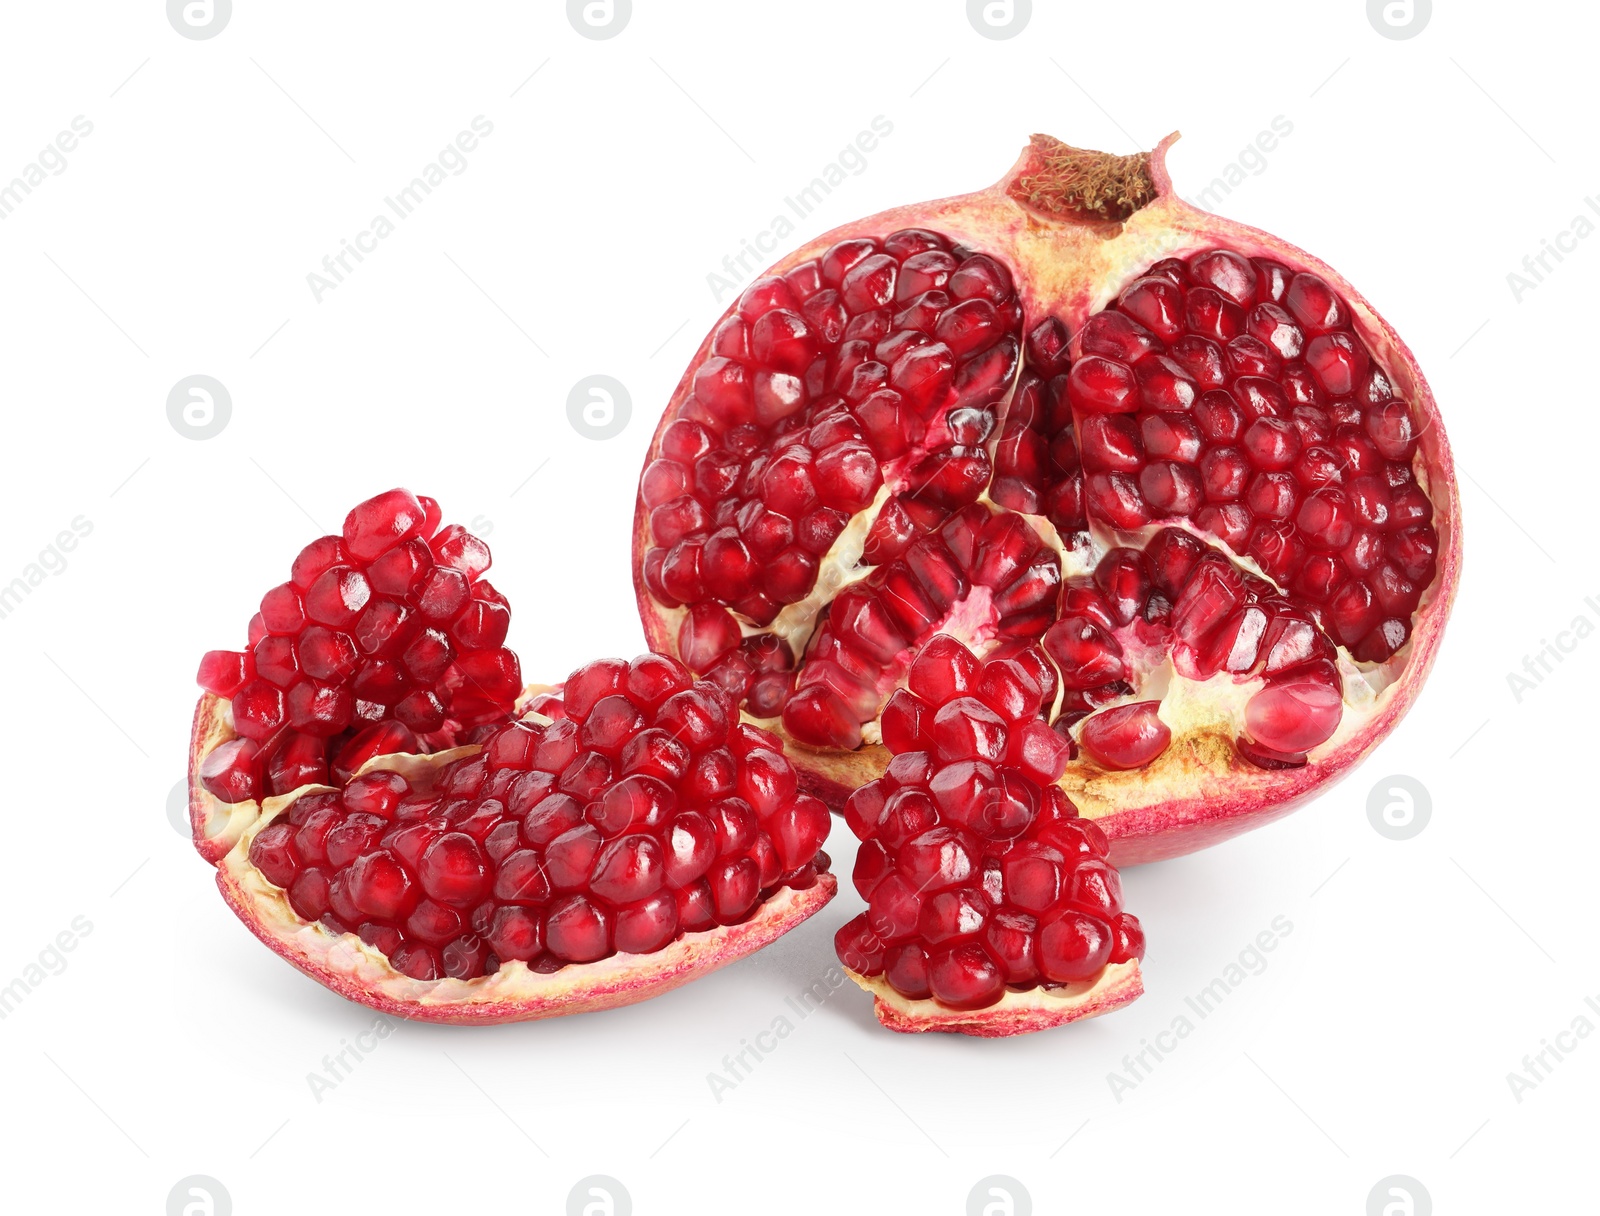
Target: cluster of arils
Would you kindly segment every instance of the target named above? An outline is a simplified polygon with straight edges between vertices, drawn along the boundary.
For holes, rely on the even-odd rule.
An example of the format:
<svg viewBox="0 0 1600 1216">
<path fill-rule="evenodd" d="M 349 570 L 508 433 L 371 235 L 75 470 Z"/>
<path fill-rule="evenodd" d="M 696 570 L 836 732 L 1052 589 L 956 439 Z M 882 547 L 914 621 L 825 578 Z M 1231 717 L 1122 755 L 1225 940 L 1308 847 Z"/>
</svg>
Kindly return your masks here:
<svg viewBox="0 0 1600 1216">
<path fill-rule="evenodd" d="M 511 614 L 505 598 L 482 576 L 491 563 L 487 545 L 458 525 L 442 526 L 437 502 L 397 488 L 352 509 L 339 536 L 325 536 L 306 546 L 292 564 L 289 580 L 267 591 L 249 625 L 247 650 L 207 652 L 197 680 L 207 692 L 230 701 L 232 727 L 239 736 L 208 754 L 199 779 L 212 795 L 230 804 L 286 794 L 305 785 L 347 780 L 375 755 L 436 750 L 469 739 L 472 729 L 506 719 L 522 687 L 518 658 L 504 646 Z"/>
<path fill-rule="evenodd" d="M 643 481 L 642 607 L 677 622 L 673 645 L 690 667 L 742 698 L 752 716 L 778 721 L 787 737 L 824 752 L 860 749 L 921 644 L 947 630 L 989 650 L 1042 641 L 1066 688 L 1055 722 L 1097 767 L 1116 772 L 1152 765 L 1174 738 L 1159 710 L 1166 669 L 1199 684 L 1223 674 L 1250 693 L 1229 732 L 1239 763 L 1261 771 L 1297 767 L 1338 735 L 1347 710 L 1341 651 L 1355 664 L 1383 664 L 1408 642 L 1423 594 L 1438 575 L 1439 538 L 1418 466 L 1420 425 L 1357 330 L 1351 304 L 1320 275 L 1219 247 L 1153 263 L 1073 335 L 1054 315 L 1034 322 L 1025 343 L 1012 271 L 927 229 L 901 229 L 882 239 L 850 236 L 783 274 L 755 282 L 720 328 L 661 433 Z M 772 375 L 799 377 L 789 408 L 776 414 L 759 403 Z M 788 546 L 797 524 L 811 545 L 802 561 Z M 782 585 L 769 596 L 752 589 L 776 573 Z M 670 572 L 693 567 L 700 581 L 675 581 Z M 848 451 L 851 487 L 836 476 Z"/>
<path fill-rule="evenodd" d="M 1430 499 L 1414 475 L 1419 433 L 1409 403 L 1396 397 L 1391 380 L 1354 330 L 1349 304 L 1320 276 L 1217 248 L 1187 259 L 1164 259 L 1122 291 L 1113 308 L 1089 319 L 1080 337 L 1082 354 L 1067 377 L 1066 394 L 1074 415 L 1088 516 L 1122 531 L 1177 519 L 1255 563 L 1283 592 L 1310 609 L 1335 642 L 1363 661 L 1384 661 L 1405 643 L 1423 591 L 1435 577 L 1438 542 Z"/>
</svg>

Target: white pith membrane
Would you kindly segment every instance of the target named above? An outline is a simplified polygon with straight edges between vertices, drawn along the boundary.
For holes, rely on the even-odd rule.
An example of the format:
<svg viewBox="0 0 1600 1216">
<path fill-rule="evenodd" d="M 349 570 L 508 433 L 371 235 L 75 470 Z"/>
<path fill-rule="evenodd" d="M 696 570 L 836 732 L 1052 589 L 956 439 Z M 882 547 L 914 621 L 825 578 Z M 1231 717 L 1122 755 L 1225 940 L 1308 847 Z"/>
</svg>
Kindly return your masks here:
<svg viewBox="0 0 1600 1216">
<path fill-rule="evenodd" d="M 1108 964 L 1091 979 L 1073 983 L 1007 990 L 998 1002 L 977 1010 L 955 1010 L 932 998 L 907 998 L 895 990 L 884 975 L 868 977 L 845 967 L 846 973 L 857 985 L 874 996 L 874 1014 L 883 1026 L 902 1033 L 938 1032 L 957 1033 L 979 1037 L 1003 1037 L 1042 1030 L 1112 1012 L 1138 998 L 1144 991 L 1138 960 Z"/>
<path fill-rule="evenodd" d="M 190 765 L 191 814 L 197 848 L 217 865 L 219 889 L 252 931 L 291 964 L 346 998 L 413 1020 L 465 1024 L 528 1020 L 613 1008 L 653 997 L 756 952 L 821 909 L 838 890 L 832 872 L 819 873 L 813 886 L 801 891 L 785 886 L 760 903 L 745 922 L 682 934 L 658 951 L 644 956 L 620 951 L 591 963 L 570 963 L 543 973 L 518 960 L 503 961 L 495 973 L 468 979 L 417 980 L 395 969 L 387 956 L 354 933 L 334 933 L 319 922 L 306 922 L 291 906 L 287 891 L 270 882 L 251 861 L 248 852 L 257 835 L 309 794 L 339 791 L 329 785 L 307 785 L 261 802 L 224 803 L 203 788 L 196 776 L 205 753 L 236 736 L 226 701 L 206 693 L 197 711 Z M 477 754 L 483 747 L 473 744 L 428 754 L 375 755 L 352 775 L 396 771 L 419 793 L 432 790 L 434 776 L 455 760 Z M 518 700 L 516 718 L 548 725 L 552 719 L 526 709 L 532 699 L 553 690 L 548 685 L 529 685 Z"/>
<path fill-rule="evenodd" d="M 1132 625 L 1108 631 L 1122 644 L 1134 691 L 1099 708 L 1159 699 L 1159 716 L 1172 732 L 1172 744 L 1150 764 L 1130 771 L 1106 770 L 1080 751 L 1061 780 L 1085 817 L 1093 818 L 1142 802 L 1141 789 L 1154 775 L 1170 788 L 1204 788 L 1210 780 L 1226 778 L 1235 789 L 1253 773 L 1271 772 L 1237 760 L 1233 740 L 1246 732 L 1243 707 L 1267 682 L 1260 676 L 1241 678 L 1223 672 L 1202 681 L 1178 673 L 1169 656 L 1135 641 Z M 940 448 L 946 431 L 939 425 L 906 456 L 884 465 L 884 481 L 872 505 L 854 515 L 819 563 L 816 581 L 806 598 L 785 606 L 767 627 L 756 626 L 731 609 L 744 637 L 772 634 L 782 639 L 803 667 L 806 646 L 833 601 L 850 586 L 867 579 L 880 567 L 861 563 L 865 541 L 886 503 L 908 485 L 907 471 L 921 455 Z M 976 501 L 990 510 L 1023 516 L 1043 544 L 1060 553 L 1062 580 L 1091 574 L 1108 551 L 1121 545 L 1142 550 L 1156 533 L 1171 526 L 1188 532 L 1247 572 L 1290 595 L 1252 559 L 1181 518 L 1159 521 L 1133 532 L 1116 530 L 1091 517 L 1087 530 L 1066 541 L 1048 518 L 997 505 L 985 490 Z M 1305 754 L 1312 765 L 1359 735 L 1371 717 L 1385 707 L 1388 693 L 1409 659 L 1413 641 L 1409 639 L 1387 661 L 1358 662 L 1344 645 L 1337 646 L 1344 710 L 1332 736 Z M 989 589 L 976 584 L 926 636 L 944 632 L 958 639 L 981 658 L 1000 644 Z M 996 409 L 997 421 L 986 446 L 992 459 L 1027 364 L 1023 360 Z M 903 651 L 884 671 L 899 670 L 899 677 L 879 682 L 883 699 L 904 683 L 904 672 L 927 637 Z M 887 765 L 877 720 L 862 725 L 863 745 L 873 753 L 873 777 Z M 1420 449 L 1410 462 L 1418 486 L 1433 500 L 1428 471 Z M 689 610 L 656 606 L 674 638 Z M 749 718 L 764 728 L 785 736 L 780 718 Z M 1439 583 L 1438 576 L 1424 592 L 1415 618 L 1430 605 Z M 1170 249 L 1159 256 L 1189 256 L 1211 246 Z M 1090 312 L 1115 299 L 1127 282 L 1119 282 Z M 1065 693 L 1063 689 L 1048 717 L 1053 722 Z"/>
</svg>

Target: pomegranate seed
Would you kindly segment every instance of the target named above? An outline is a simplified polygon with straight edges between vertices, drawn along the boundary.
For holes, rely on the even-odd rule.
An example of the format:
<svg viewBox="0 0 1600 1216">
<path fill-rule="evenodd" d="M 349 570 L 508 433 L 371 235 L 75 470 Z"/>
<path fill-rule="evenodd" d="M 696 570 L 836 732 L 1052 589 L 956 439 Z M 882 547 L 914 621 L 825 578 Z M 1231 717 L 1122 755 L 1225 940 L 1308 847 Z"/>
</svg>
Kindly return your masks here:
<svg viewBox="0 0 1600 1216">
<path fill-rule="evenodd" d="M 293 842 L 294 828 L 290 823 L 280 820 L 269 825 L 257 833 L 249 848 L 250 861 L 268 881 L 281 888 L 290 887 L 302 862 Z"/>
<path fill-rule="evenodd" d="M 982 760 L 997 761 L 1005 755 L 1007 738 L 1004 720 L 974 697 L 959 697 L 941 706 L 934 717 L 933 734 L 938 758 L 945 763 L 961 760 Z"/>
<path fill-rule="evenodd" d="M 343 540 L 347 552 L 359 562 L 369 562 L 419 533 L 424 523 L 424 509 L 416 496 L 405 490 L 397 489 L 383 493 L 357 506 L 346 517 L 343 528 Z"/>
<path fill-rule="evenodd" d="M 261 784 L 258 769 L 256 744 L 247 738 L 237 738 L 221 745 L 210 752 L 202 763 L 199 775 L 202 784 L 211 794 L 226 803 L 253 801 L 261 796 Z"/>
<path fill-rule="evenodd" d="M 1119 770 L 1144 767 L 1165 751 L 1171 741 L 1170 728 L 1157 717 L 1159 702 L 1144 701 L 1104 710 L 1084 720 L 1079 740 L 1086 752 L 1104 767 Z"/>
<path fill-rule="evenodd" d="M 1040 921 L 1036 950 L 1037 963 L 1043 978 L 1059 984 L 1089 979 L 1110 960 L 1113 943 L 1108 925 L 1096 918 L 1069 908 L 1054 911 Z"/>
<path fill-rule="evenodd" d="M 1092 688 L 1125 677 L 1126 671 L 1121 646 L 1106 629 L 1085 617 L 1073 617 L 1058 622 L 1047 631 L 1043 639 L 1044 648 L 1059 665 L 1063 684 L 1070 689 Z"/>
<path fill-rule="evenodd" d="M 1324 280 L 1312 274 L 1300 273 L 1293 277 L 1284 296 L 1284 303 L 1300 325 L 1308 332 L 1316 334 L 1337 328 L 1347 323 L 1346 306 Z"/>
<path fill-rule="evenodd" d="M 1301 681 L 1268 686 L 1251 698 L 1245 710 L 1246 727 L 1257 742 L 1277 752 L 1288 753 L 1305 752 L 1329 739 L 1337 727 L 1342 712 L 1342 704 L 1338 691 L 1318 682 Z"/>
<path fill-rule="evenodd" d="M 1126 289 L 1117 302 L 1117 309 L 1135 319 L 1160 339 L 1171 342 L 1183 333 L 1184 301 L 1182 291 L 1169 280 L 1152 276 L 1137 280 Z"/>
</svg>

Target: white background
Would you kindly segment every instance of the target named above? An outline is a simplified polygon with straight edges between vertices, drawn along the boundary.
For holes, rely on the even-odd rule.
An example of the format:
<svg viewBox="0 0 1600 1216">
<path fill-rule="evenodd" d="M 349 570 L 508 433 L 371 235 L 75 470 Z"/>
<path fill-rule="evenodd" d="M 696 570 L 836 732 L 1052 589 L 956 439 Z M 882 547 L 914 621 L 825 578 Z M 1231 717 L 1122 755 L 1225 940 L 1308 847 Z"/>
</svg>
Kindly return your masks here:
<svg viewBox="0 0 1600 1216">
<path fill-rule="evenodd" d="M 1518 303 L 1506 277 L 1600 194 L 1591 63 L 1598 21 L 1574 7 L 1441 3 L 1420 37 L 1380 37 L 1359 0 L 1307 3 L 1043 3 L 1016 38 L 980 38 L 959 1 L 664 4 L 642 0 L 617 38 L 580 38 L 559 3 L 396 4 L 242 0 L 214 39 L 180 38 L 156 1 L 16 3 L 0 28 L 0 183 L 83 114 L 94 130 L 0 225 L 0 371 L 6 428 L 0 585 L 19 575 L 79 515 L 93 530 L 0 626 L 6 767 L 0 986 L 21 975 L 77 916 L 93 928 L 0 1024 L 9 1211 L 162 1213 L 180 1177 L 216 1178 L 239 1214 L 368 1210 L 559 1213 L 582 1175 L 620 1179 L 637 1212 L 961 1211 L 982 1176 L 1013 1177 L 1040 1211 L 1363 1213 L 1380 1177 L 1416 1178 L 1438 1212 L 1570 1211 L 1593 1181 L 1598 1034 L 1516 1101 L 1506 1076 L 1581 1015 L 1600 1028 L 1594 925 L 1593 639 L 1518 701 L 1506 676 L 1579 615 L 1600 624 L 1594 538 L 1598 239 L 1586 240 Z M 1128 903 L 1148 928 L 1147 995 L 1113 1017 L 1007 1042 L 890 1036 L 851 987 L 801 1021 L 785 1001 L 828 973 L 833 930 L 859 909 L 853 890 L 765 953 L 656 1001 L 606 1014 L 481 1030 L 402 1025 L 319 1102 L 306 1078 L 373 1018 L 291 971 L 232 917 L 166 809 L 182 770 L 199 653 L 240 643 L 255 601 L 300 547 L 370 492 L 406 483 L 489 535 L 527 675 L 557 678 L 587 657 L 642 649 L 627 568 L 633 482 L 656 414 L 720 307 L 706 278 L 879 114 L 894 130 L 789 242 L 886 206 L 973 189 L 997 178 L 1036 129 L 1087 147 L 1133 152 L 1182 125 L 1171 172 L 1191 199 L 1280 114 L 1294 130 L 1218 208 L 1316 251 L 1348 276 L 1410 341 L 1440 400 L 1462 474 L 1468 570 L 1437 670 L 1414 712 L 1355 776 L 1285 821 L 1226 846 L 1128 874 Z M 305 278 L 479 114 L 494 125 L 468 163 L 319 304 Z M 1267 960 L 1120 1102 L 1107 1081 L 1280 915 L 1294 926 Z M 582 438 L 566 420 L 567 391 L 591 373 L 615 376 L 631 393 L 633 421 L 608 442 Z M 230 424 L 202 442 L 168 424 L 167 391 L 192 373 L 217 377 L 232 394 Z M 1425 785 L 1433 818 L 1414 840 L 1386 840 L 1367 821 L 1368 793 L 1393 773 Z M 718 1103 L 707 1075 L 781 1015 L 795 1031 Z M 847 876 L 854 850 L 838 824 L 832 855 Z"/>
</svg>

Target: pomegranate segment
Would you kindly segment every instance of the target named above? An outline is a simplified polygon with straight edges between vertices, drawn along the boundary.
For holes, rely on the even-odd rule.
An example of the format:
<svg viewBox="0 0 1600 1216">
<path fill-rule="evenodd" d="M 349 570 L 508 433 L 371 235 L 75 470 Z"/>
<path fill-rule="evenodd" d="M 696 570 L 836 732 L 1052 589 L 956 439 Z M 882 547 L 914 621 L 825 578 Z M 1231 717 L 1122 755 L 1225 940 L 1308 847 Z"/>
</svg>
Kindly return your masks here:
<svg viewBox="0 0 1600 1216">
<path fill-rule="evenodd" d="M 1403 344 L 1359 296 L 1323 264 L 1273 237 L 1191 209 L 1173 194 L 1161 154 L 1115 158 L 1039 138 L 995 188 L 852 223 L 786 259 L 746 291 L 693 360 L 655 435 L 636 510 L 636 590 L 649 641 L 743 700 L 745 709 L 791 742 L 806 785 L 836 806 L 932 724 L 899 693 L 914 657 L 943 632 L 991 658 L 1031 649 L 1058 682 L 1039 709 L 1069 758 L 1061 783 L 1130 860 L 1180 854 L 1281 814 L 1361 758 L 1409 707 L 1431 663 L 1454 592 L 1460 529 L 1449 452 L 1428 387 Z"/>
<path fill-rule="evenodd" d="M 334 779 L 344 780 L 373 755 L 436 750 L 468 741 L 473 729 L 508 719 L 522 683 L 516 656 L 503 646 L 511 616 L 505 598 L 482 576 L 491 562 L 486 544 L 455 524 L 440 528 L 440 511 L 435 501 L 398 488 L 368 499 L 349 512 L 341 535 L 315 539 L 294 561 L 289 580 L 267 592 L 251 625 L 249 650 L 207 652 L 201 662 L 197 680 L 206 691 L 229 702 L 232 729 L 242 738 L 208 756 L 199 778 L 211 796 L 228 803 L 255 801 Z"/>
<path fill-rule="evenodd" d="M 869 908 L 838 931 L 835 948 L 851 975 L 876 995 L 880 1020 L 897 1030 L 946 1030 L 990 1036 L 1034 1030 L 1103 1011 L 1137 995 L 1137 968 L 1145 943 L 1138 920 L 1121 909 L 1121 880 L 1106 859 L 1109 844 L 1099 828 L 1083 818 L 1056 783 L 1066 766 L 1065 750 L 1034 750 L 1028 741 L 1037 731 L 1055 737 L 1039 716 L 1045 687 L 1029 675 L 1026 663 L 1003 658 L 982 663 L 955 640 L 940 634 L 910 666 L 910 690 L 895 693 L 892 717 L 909 723 L 886 775 L 859 788 L 845 804 L 845 819 L 863 843 L 854 872 L 855 886 Z"/>
</svg>

